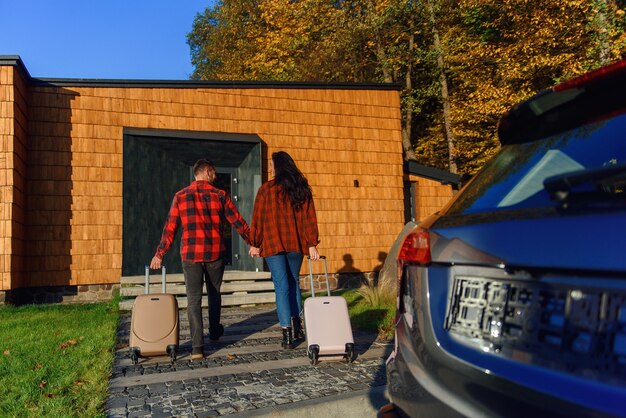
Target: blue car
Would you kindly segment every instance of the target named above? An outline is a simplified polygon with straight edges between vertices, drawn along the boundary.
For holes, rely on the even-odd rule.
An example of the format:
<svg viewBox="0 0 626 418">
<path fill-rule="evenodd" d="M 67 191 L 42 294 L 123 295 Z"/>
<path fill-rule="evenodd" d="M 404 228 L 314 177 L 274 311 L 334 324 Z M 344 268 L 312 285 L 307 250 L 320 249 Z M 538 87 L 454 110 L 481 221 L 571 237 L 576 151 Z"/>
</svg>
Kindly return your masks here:
<svg viewBox="0 0 626 418">
<path fill-rule="evenodd" d="M 387 362 L 388 391 L 391 402 L 379 411 L 379 416 L 435 417 L 579 417 L 626 416 L 626 61 L 621 61 L 559 85 L 515 106 L 501 118 L 498 128 L 501 150 L 441 211 L 420 223 L 405 239 L 398 258 L 401 267 L 394 350 Z"/>
</svg>

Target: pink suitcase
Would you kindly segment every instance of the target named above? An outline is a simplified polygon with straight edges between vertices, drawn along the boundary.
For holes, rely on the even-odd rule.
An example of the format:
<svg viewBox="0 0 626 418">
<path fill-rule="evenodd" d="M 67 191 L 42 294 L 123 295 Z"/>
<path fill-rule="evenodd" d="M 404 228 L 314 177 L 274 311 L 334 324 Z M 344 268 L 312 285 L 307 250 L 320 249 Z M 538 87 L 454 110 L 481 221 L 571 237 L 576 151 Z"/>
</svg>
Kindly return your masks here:
<svg viewBox="0 0 626 418">
<path fill-rule="evenodd" d="M 145 266 L 145 294 L 137 296 L 134 302 L 132 310 L 129 346 L 129 354 L 133 363 L 137 364 L 139 357 L 169 355 L 172 362 L 176 360 L 179 338 L 179 320 L 178 305 L 175 295 L 166 293 L 166 271 L 163 265 L 162 270 L 162 293 L 154 294 L 149 293 L 150 278 L 149 267 Z"/>
<path fill-rule="evenodd" d="M 331 296 L 329 287 L 326 256 L 319 257 L 323 262 L 327 288 L 327 296 L 315 296 L 311 259 L 307 257 L 308 261 L 312 295 L 304 301 L 304 316 L 307 353 L 312 365 L 316 365 L 321 357 L 325 357 L 329 359 L 342 358 L 350 364 L 356 357 L 352 330 L 346 300 L 340 296 Z"/>
</svg>

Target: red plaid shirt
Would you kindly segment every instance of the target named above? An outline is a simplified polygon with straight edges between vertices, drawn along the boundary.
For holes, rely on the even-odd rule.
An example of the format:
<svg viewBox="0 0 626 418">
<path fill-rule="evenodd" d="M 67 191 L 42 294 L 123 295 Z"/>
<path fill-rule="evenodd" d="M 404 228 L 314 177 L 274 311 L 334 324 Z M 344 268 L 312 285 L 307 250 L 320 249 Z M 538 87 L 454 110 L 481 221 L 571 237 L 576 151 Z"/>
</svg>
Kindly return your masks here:
<svg viewBox="0 0 626 418">
<path fill-rule="evenodd" d="M 218 260 L 225 249 L 223 241 L 223 229 L 222 218 L 228 220 L 247 243 L 249 243 L 249 227 L 236 208 L 229 196 L 224 191 L 213 186 L 208 181 L 198 180 L 175 194 L 158 248 L 155 255 L 162 259 L 171 246 L 179 226 L 183 228 L 181 244 L 181 256 L 183 261 L 194 262 L 210 262 Z"/>
<path fill-rule="evenodd" d="M 256 196 L 250 233 L 252 246 L 261 247 L 261 255 L 265 257 L 277 254 L 281 252 L 296 252 L 307 255 L 309 247 L 317 246 L 319 242 L 318 235 L 318 229 L 315 208 L 312 200 L 303 204 L 298 210 L 294 210 L 287 196 L 281 191 L 281 187 L 275 183 L 275 180 L 270 180 L 262 185 L 258 191 Z"/>
</svg>

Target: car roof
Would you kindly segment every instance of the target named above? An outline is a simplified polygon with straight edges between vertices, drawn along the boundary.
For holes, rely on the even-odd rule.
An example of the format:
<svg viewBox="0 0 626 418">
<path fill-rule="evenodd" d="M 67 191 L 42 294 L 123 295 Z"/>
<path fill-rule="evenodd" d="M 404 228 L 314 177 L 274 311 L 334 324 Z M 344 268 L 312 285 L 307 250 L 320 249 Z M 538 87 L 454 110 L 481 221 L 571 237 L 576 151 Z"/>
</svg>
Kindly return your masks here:
<svg viewBox="0 0 626 418">
<path fill-rule="evenodd" d="M 626 58 L 613 64 L 590 72 L 541 92 L 527 100 L 519 103 L 502 116 L 498 124 L 498 136 L 502 145 L 530 142 L 576 128 L 592 122 L 603 120 L 624 112 L 626 108 Z"/>
</svg>

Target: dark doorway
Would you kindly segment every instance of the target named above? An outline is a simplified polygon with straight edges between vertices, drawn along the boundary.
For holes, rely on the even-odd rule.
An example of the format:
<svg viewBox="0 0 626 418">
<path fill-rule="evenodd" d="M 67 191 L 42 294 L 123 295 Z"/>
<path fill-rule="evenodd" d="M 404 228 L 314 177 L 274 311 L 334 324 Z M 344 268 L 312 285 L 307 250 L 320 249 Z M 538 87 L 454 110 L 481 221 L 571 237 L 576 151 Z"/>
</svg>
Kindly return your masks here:
<svg viewBox="0 0 626 418">
<path fill-rule="evenodd" d="M 256 135 L 138 130 L 127 129 L 124 136 L 123 167 L 122 276 L 142 275 L 146 264 L 151 260 L 158 245 L 174 193 L 193 182 L 192 165 L 200 158 L 210 159 L 216 166 L 218 175 L 215 185 L 228 193 L 245 220 L 250 221 L 256 192 L 261 183 L 261 141 Z M 263 266 L 259 261 L 248 256 L 247 245 L 226 221 L 224 227 L 226 252 L 224 256 L 228 269 L 252 271 Z M 182 273 L 180 257 L 180 231 L 163 261 L 169 273 Z"/>
</svg>

